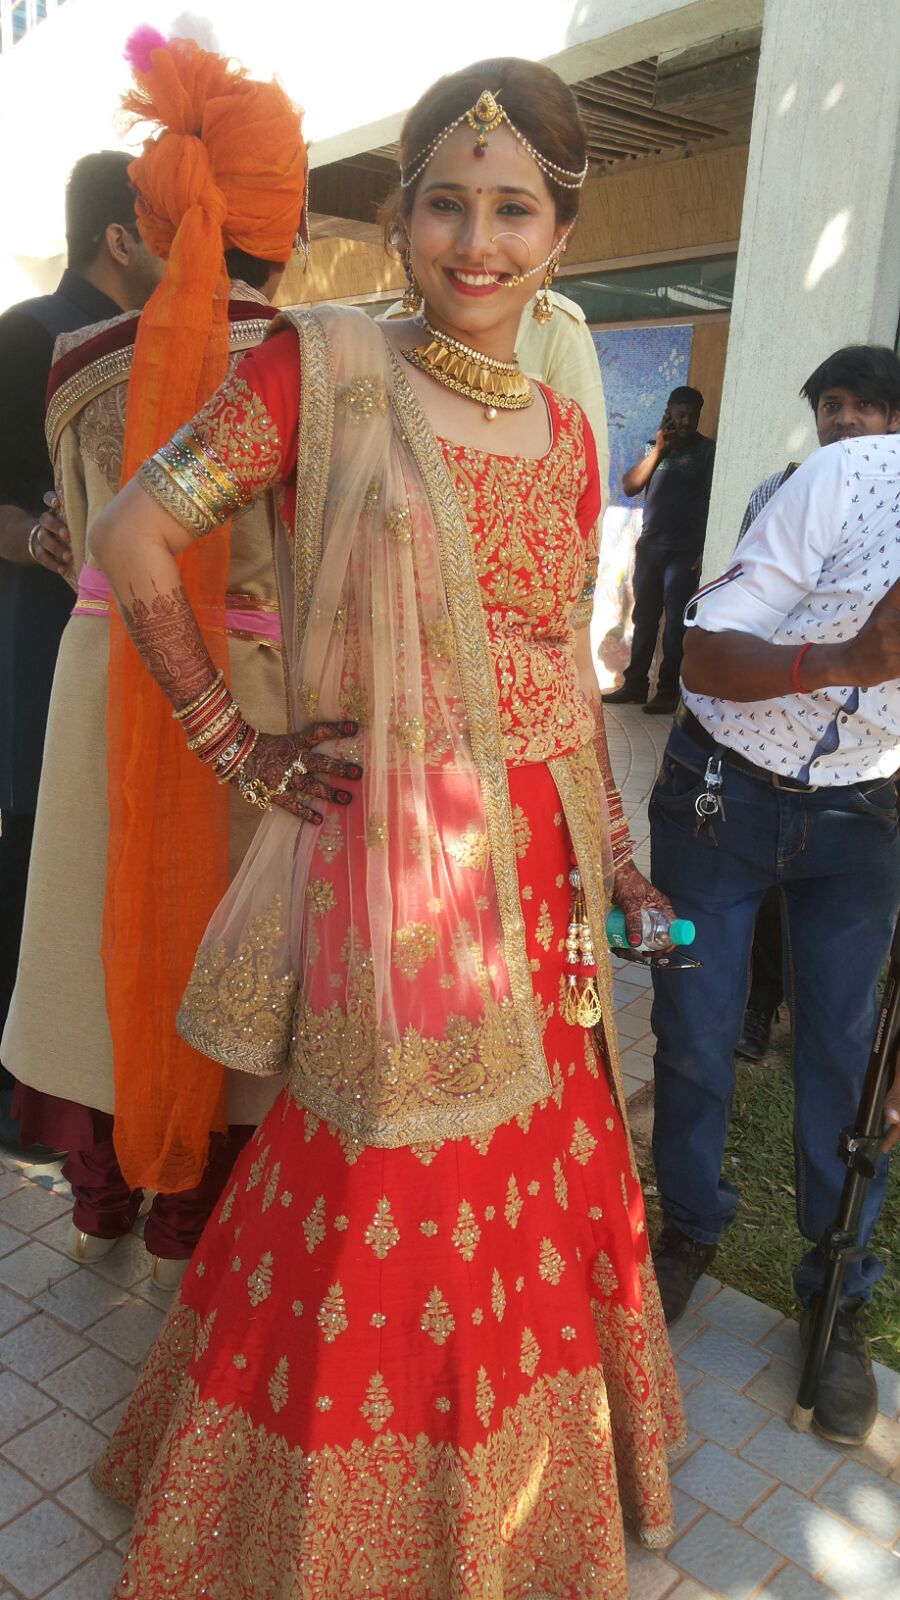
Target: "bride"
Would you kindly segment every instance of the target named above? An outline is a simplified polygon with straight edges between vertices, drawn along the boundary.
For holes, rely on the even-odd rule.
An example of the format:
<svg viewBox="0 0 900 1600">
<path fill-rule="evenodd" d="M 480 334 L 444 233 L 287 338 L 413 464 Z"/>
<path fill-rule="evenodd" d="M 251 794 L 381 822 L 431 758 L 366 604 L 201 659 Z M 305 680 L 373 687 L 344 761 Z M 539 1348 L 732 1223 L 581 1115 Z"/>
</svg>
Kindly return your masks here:
<svg viewBox="0 0 900 1600">
<path fill-rule="evenodd" d="M 551 279 L 574 226 L 587 159 L 572 92 L 546 67 L 511 59 L 483 62 L 436 82 L 406 117 L 388 233 L 407 270 L 409 320 L 377 325 L 356 309 L 287 312 L 192 421 L 151 457 L 95 524 L 91 541 L 135 644 L 199 759 L 266 814 L 243 866 L 209 925 L 178 1015 L 181 1035 L 213 1061 L 260 1075 L 288 1070 L 287 1084 L 237 1165 L 96 1478 L 137 1512 L 118 1593 L 153 1600 L 172 1595 L 459 1600 L 625 1600 L 624 1515 L 644 1542 L 660 1546 L 672 1535 L 666 1452 L 682 1436 L 680 1406 L 649 1255 L 641 1192 L 624 1117 L 603 924 L 609 898 L 624 909 L 632 935 L 643 907 L 667 904 L 637 872 L 610 767 L 588 642 L 600 506 L 594 443 L 578 405 L 521 376 L 512 354 L 522 306 Z M 275 548 L 294 735 L 269 735 L 247 725 L 206 649 L 178 568 L 234 510 L 271 490 L 279 511 Z"/>
</svg>

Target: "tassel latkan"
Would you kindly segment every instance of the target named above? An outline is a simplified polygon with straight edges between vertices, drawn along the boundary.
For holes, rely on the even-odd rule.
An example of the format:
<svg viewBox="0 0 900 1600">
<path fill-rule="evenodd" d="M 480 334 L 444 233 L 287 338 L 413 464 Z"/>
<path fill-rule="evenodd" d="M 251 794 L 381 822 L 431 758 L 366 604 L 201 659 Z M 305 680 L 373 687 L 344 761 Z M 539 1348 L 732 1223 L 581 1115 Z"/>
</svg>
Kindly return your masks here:
<svg viewBox="0 0 900 1600">
<path fill-rule="evenodd" d="M 565 943 L 567 973 L 563 1017 L 569 1025 L 587 1028 L 597 1027 L 602 1018 L 602 1011 L 597 982 L 597 965 L 591 929 L 588 920 L 580 870 L 575 866 L 569 871 L 569 881 L 574 893 Z"/>
</svg>

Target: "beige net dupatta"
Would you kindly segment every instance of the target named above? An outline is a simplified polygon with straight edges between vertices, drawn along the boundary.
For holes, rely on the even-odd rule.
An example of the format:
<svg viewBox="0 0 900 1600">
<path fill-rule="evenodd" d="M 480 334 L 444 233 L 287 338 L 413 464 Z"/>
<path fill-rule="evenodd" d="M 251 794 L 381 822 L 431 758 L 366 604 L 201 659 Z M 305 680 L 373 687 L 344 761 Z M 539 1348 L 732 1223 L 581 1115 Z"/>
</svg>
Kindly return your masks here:
<svg viewBox="0 0 900 1600">
<path fill-rule="evenodd" d="M 267 813 L 238 875 L 211 921 L 179 1013 L 179 1032 L 193 1046 L 230 1066 L 268 1075 L 290 1065 L 293 1091 L 301 1103 L 363 1143 L 392 1146 L 484 1132 L 539 1099 L 551 1088 L 533 998 L 518 894 L 512 819 L 488 647 L 471 546 L 463 515 L 425 420 L 377 327 L 361 312 L 330 308 L 317 313 L 289 313 L 273 327 L 294 326 L 301 344 L 302 400 L 298 457 L 298 503 L 293 548 L 283 539 L 277 553 L 292 720 L 298 728 L 314 717 L 354 717 L 362 727 L 353 751 L 365 768 L 350 808 L 331 808 L 321 830 L 302 825 L 278 809 Z"/>
</svg>

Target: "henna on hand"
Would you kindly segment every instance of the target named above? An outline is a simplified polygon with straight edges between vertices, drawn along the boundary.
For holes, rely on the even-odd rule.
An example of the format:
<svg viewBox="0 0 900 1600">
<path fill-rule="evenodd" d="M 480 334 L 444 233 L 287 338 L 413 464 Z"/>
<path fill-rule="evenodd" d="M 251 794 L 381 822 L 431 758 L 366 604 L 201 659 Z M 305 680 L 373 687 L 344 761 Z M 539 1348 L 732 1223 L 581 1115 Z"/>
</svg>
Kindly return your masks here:
<svg viewBox="0 0 900 1600">
<path fill-rule="evenodd" d="M 216 669 L 204 642 L 184 588 L 180 583 L 173 590 L 163 593 L 156 590 L 150 602 L 132 592 L 131 607 L 120 606 L 124 622 L 138 651 L 152 675 L 177 711 L 190 704 L 214 680 Z"/>
<path fill-rule="evenodd" d="M 328 783 L 325 778 L 334 777 L 350 782 L 358 781 L 362 774 L 361 766 L 318 752 L 316 746 L 327 741 L 355 737 L 359 726 L 352 722 L 318 722 L 308 725 L 301 733 L 283 734 L 260 733 L 255 745 L 233 778 L 240 788 L 259 778 L 270 792 L 278 787 L 294 760 L 300 755 L 307 770 L 304 774 L 294 774 L 282 794 L 273 797 L 270 803 L 317 827 L 323 822 L 322 813 L 306 802 L 312 799 L 341 806 L 348 806 L 354 797 L 350 791 Z"/>
<path fill-rule="evenodd" d="M 643 910 L 660 910 L 670 922 L 675 919 L 675 912 L 666 896 L 648 881 L 630 859 L 616 869 L 612 889 L 612 902 L 624 912 L 628 943 L 632 946 L 641 945 L 641 914 Z"/>
</svg>

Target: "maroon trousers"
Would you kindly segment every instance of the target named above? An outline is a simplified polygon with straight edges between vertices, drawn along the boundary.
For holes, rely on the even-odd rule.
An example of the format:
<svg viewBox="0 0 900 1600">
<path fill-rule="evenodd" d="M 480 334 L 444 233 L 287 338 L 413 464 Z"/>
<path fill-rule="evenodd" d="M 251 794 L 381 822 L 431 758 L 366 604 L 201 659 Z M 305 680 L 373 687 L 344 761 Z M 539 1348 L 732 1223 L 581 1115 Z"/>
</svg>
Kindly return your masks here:
<svg viewBox="0 0 900 1600">
<path fill-rule="evenodd" d="M 105 1239 L 127 1235 L 136 1221 L 143 1197 L 142 1190 L 132 1190 L 125 1182 L 114 1151 L 112 1115 L 19 1084 L 14 1095 L 13 1112 L 20 1119 L 22 1144 L 37 1143 L 69 1151 L 61 1172 L 71 1186 L 74 1198 L 73 1220 L 77 1229 Z M 146 1220 L 143 1239 L 150 1254 L 180 1261 L 190 1257 L 226 1183 L 235 1160 L 254 1129 L 249 1126 L 233 1126 L 224 1134 L 211 1134 L 209 1158 L 199 1186 L 173 1195 L 156 1194 Z"/>
</svg>

